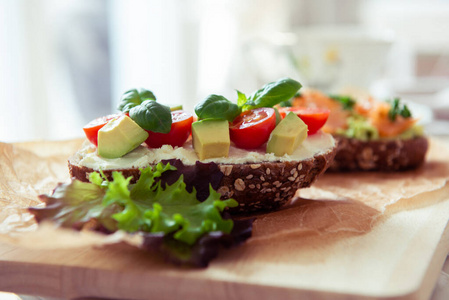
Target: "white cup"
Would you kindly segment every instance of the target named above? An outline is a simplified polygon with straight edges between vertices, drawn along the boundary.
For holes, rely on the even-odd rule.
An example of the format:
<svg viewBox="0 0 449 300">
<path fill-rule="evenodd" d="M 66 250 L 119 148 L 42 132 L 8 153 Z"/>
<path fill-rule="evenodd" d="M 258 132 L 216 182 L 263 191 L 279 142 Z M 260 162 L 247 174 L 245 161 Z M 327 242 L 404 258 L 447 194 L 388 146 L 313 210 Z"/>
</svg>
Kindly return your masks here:
<svg viewBox="0 0 449 300">
<path fill-rule="evenodd" d="M 326 27 L 313 27 L 303 28 L 284 33 L 276 33 L 257 37 L 250 40 L 246 45 L 246 57 L 251 63 L 254 76 L 261 77 L 265 75 L 270 77 L 274 74 L 283 76 L 295 73 L 304 86 L 316 88 L 326 92 L 332 92 L 349 86 L 363 89 L 367 89 L 375 80 L 380 78 L 385 68 L 389 52 L 393 43 L 394 37 L 390 32 L 373 32 L 357 27 L 328 26 Z"/>
</svg>

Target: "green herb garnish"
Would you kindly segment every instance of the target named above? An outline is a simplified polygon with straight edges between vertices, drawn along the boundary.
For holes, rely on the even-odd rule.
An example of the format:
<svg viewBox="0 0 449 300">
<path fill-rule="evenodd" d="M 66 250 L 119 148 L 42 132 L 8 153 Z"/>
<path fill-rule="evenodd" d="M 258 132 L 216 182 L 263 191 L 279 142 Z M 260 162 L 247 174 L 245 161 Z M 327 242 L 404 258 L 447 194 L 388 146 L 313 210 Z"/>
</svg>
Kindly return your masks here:
<svg viewBox="0 0 449 300">
<path fill-rule="evenodd" d="M 156 101 L 156 97 L 151 91 L 144 89 L 131 89 L 124 93 L 118 106 L 118 110 L 119 110 L 125 113 L 130 111 L 133 107 L 141 105 L 144 101 L 149 100 L 151 100 Z"/>
<path fill-rule="evenodd" d="M 280 102 L 279 105 L 281 107 L 292 107 L 293 105 L 293 101 L 294 99 L 302 96 L 302 94 L 298 91 L 293 97 L 285 101 Z"/>
<path fill-rule="evenodd" d="M 151 100 L 146 100 L 141 104 L 132 108 L 129 112 L 129 115 L 141 128 L 155 132 L 164 133 L 169 133 L 171 129 L 172 119 L 170 107 L 158 103 L 158 102 Z"/>
<path fill-rule="evenodd" d="M 241 113 L 241 107 L 225 98 L 224 96 L 218 95 L 210 95 L 199 104 L 195 106 L 195 112 L 200 120 L 205 119 L 224 119 L 230 121 L 230 122 L 237 116 Z"/>
<path fill-rule="evenodd" d="M 412 115 L 407 105 L 400 102 L 400 98 L 396 98 L 392 100 L 394 101 L 387 101 L 391 103 L 391 107 L 388 113 L 388 116 L 391 121 L 395 121 L 398 115 L 403 117 L 404 118 L 410 118 Z"/>
<path fill-rule="evenodd" d="M 289 78 L 284 78 L 275 82 L 269 83 L 265 85 L 260 89 L 255 92 L 249 96 L 247 101 L 243 106 L 242 104 L 243 111 L 261 107 L 272 107 L 277 104 L 284 101 L 291 99 L 298 91 L 302 86 L 299 82 Z"/>
<path fill-rule="evenodd" d="M 119 110 L 125 113 L 129 113 L 129 116 L 142 128 L 150 131 L 162 133 L 166 133 L 170 132 L 172 120 L 170 107 L 161 104 L 156 101 L 156 96 L 151 91 L 144 89 L 136 90 L 138 89 L 132 89 L 126 92 L 125 92 L 118 106 Z"/>
<path fill-rule="evenodd" d="M 351 110 L 353 109 L 355 104 L 356 104 L 356 100 L 348 96 L 342 96 L 334 95 L 330 95 L 329 97 L 334 100 L 339 102 L 344 110 Z"/>
<path fill-rule="evenodd" d="M 275 105 L 292 98 L 302 86 L 299 82 L 289 78 L 283 78 L 278 81 L 269 83 L 265 85 L 260 89 L 248 96 L 237 90 L 237 104 L 230 101 L 223 96 L 217 95 L 210 95 L 195 107 L 195 112 L 200 120 L 208 118 L 213 119 L 223 119 L 231 121 L 243 111 L 249 110 L 262 107 L 272 107 Z"/>
</svg>

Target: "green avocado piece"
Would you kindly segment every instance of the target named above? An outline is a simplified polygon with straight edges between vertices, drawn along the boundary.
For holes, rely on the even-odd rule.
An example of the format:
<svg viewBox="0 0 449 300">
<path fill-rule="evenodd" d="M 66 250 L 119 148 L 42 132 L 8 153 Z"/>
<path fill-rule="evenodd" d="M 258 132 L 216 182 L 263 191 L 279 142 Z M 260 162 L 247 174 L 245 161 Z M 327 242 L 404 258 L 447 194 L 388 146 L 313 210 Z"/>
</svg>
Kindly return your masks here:
<svg viewBox="0 0 449 300">
<path fill-rule="evenodd" d="M 289 112 L 286 116 L 275 128 L 272 132 L 268 141 L 267 146 L 267 153 L 273 153 L 277 156 L 282 156 L 286 154 L 292 154 L 297 147 L 306 139 L 307 135 L 308 128 L 306 124 L 293 112 Z"/>
<path fill-rule="evenodd" d="M 129 117 L 126 114 L 110 121 L 98 131 L 98 146 L 97 151 L 99 156 L 106 158 L 119 158 L 130 152 L 136 148 L 148 138 L 148 133 Z"/>
<path fill-rule="evenodd" d="M 200 160 L 218 157 L 227 157 L 229 153 L 230 143 L 229 128 L 229 124 L 227 120 L 206 119 L 192 123 L 192 140 L 194 149 Z"/>
</svg>

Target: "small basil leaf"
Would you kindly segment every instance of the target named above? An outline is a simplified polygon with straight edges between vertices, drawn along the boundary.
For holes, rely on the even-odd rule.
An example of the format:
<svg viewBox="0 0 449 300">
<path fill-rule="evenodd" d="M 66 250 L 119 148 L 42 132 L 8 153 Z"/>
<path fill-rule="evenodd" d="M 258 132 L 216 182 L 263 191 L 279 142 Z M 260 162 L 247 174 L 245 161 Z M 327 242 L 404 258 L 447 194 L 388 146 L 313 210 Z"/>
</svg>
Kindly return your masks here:
<svg viewBox="0 0 449 300">
<path fill-rule="evenodd" d="M 248 99 L 247 98 L 245 94 L 237 90 L 238 97 L 237 101 L 237 105 L 241 107 L 242 106 L 246 103 Z"/>
<path fill-rule="evenodd" d="M 252 94 L 248 97 L 248 101 L 243 105 L 243 111 L 247 110 L 262 107 L 272 107 L 275 105 L 288 100 L 294 96 L 302 86 L 299 82 L 289 78 L 282 78 L 275 82 L 272 82 L 265 85 L 260 89 Z"/>
<path fill-rule="evenodd" d="M 209 96 L 201 102 L 195 106 L 195 112 L 197 115 L 199 120 L 211 118 L 212 119 L 223 119 L 231 121 L 241 113 L 241 108 L 236 104 L 230 101 L 223 96 L 214 94 Z"/>
<path fill-rule="evenodd" d="M 170 132 L 172 121 L 171 112 L 169 107 L 152 100 L 145 100 L 139 105 L 132 108 L 129 112 L 130 116 L 138 125 L 144 129 L 149 130 L 154 132 L 165 133 Z"/>
<path fill-rule="evenodd" d="M 151 91 L 144 89 L 132 89 L 124 93 L 118 106 L 118 110 L 119 110 L 125 113 L 130 111 L 131 109 L 132 108 L 141 104 L 145 101 L 148 100 L 154 100 L 155 102 L 156 98 L 155 96 Z"/>
</svg>

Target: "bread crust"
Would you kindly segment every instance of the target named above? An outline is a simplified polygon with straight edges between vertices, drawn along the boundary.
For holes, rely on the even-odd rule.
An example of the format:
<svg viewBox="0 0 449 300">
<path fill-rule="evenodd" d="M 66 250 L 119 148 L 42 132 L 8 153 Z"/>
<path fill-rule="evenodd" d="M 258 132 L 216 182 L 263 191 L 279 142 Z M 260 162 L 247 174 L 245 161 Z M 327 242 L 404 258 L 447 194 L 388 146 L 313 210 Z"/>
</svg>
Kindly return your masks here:
<svg viewBox="0 0 449 300">
<path fill-rule="evenodd" d="M 322 153 L 318 153 L 312 158 L 300 161 L 250 163 L 242 164 L 217 164 L 223 175 L 220 185 L 217 191 L 222 195 L 222 199 L 234 198 L 240 205 L 232 209 L 231 212 L 236 213 L 243 213 L 275 210 L 279 208 L 290 201 L 298 188 L 309 187 L 317 178 L 320 174 L 324 173 L 331 164 L 336 152 L 336 146 Z M 75 155 L 69 159 L 68 164 L 70 175 L 74 178 L 82 181 L 87 182 L 90 173 L 96 171 L 91 168 L 79 165 L 79 157 Z M 136 168 L 129 169 L 107 170 L 102 171 L 108 178 L 112 178 L 111 176 L 113 171 L 121 171 L 125 177 L 133 176 L 132 182 L 136 181 L 140 175 L 140 171 Z"/>
<path fill-rule="evenodd" d="M 340 136 L 334 136 L 337 142 L 337 151 L 334 161 L 328 170 L 333 172 L 356 171 L 402 171 L 416 168 L 423 164 L 428 147 L 428 141 L 426 137 L 417 137 L 409 139 L 400 139 L 384 140 L 366 141 Z"/>
</svg>

